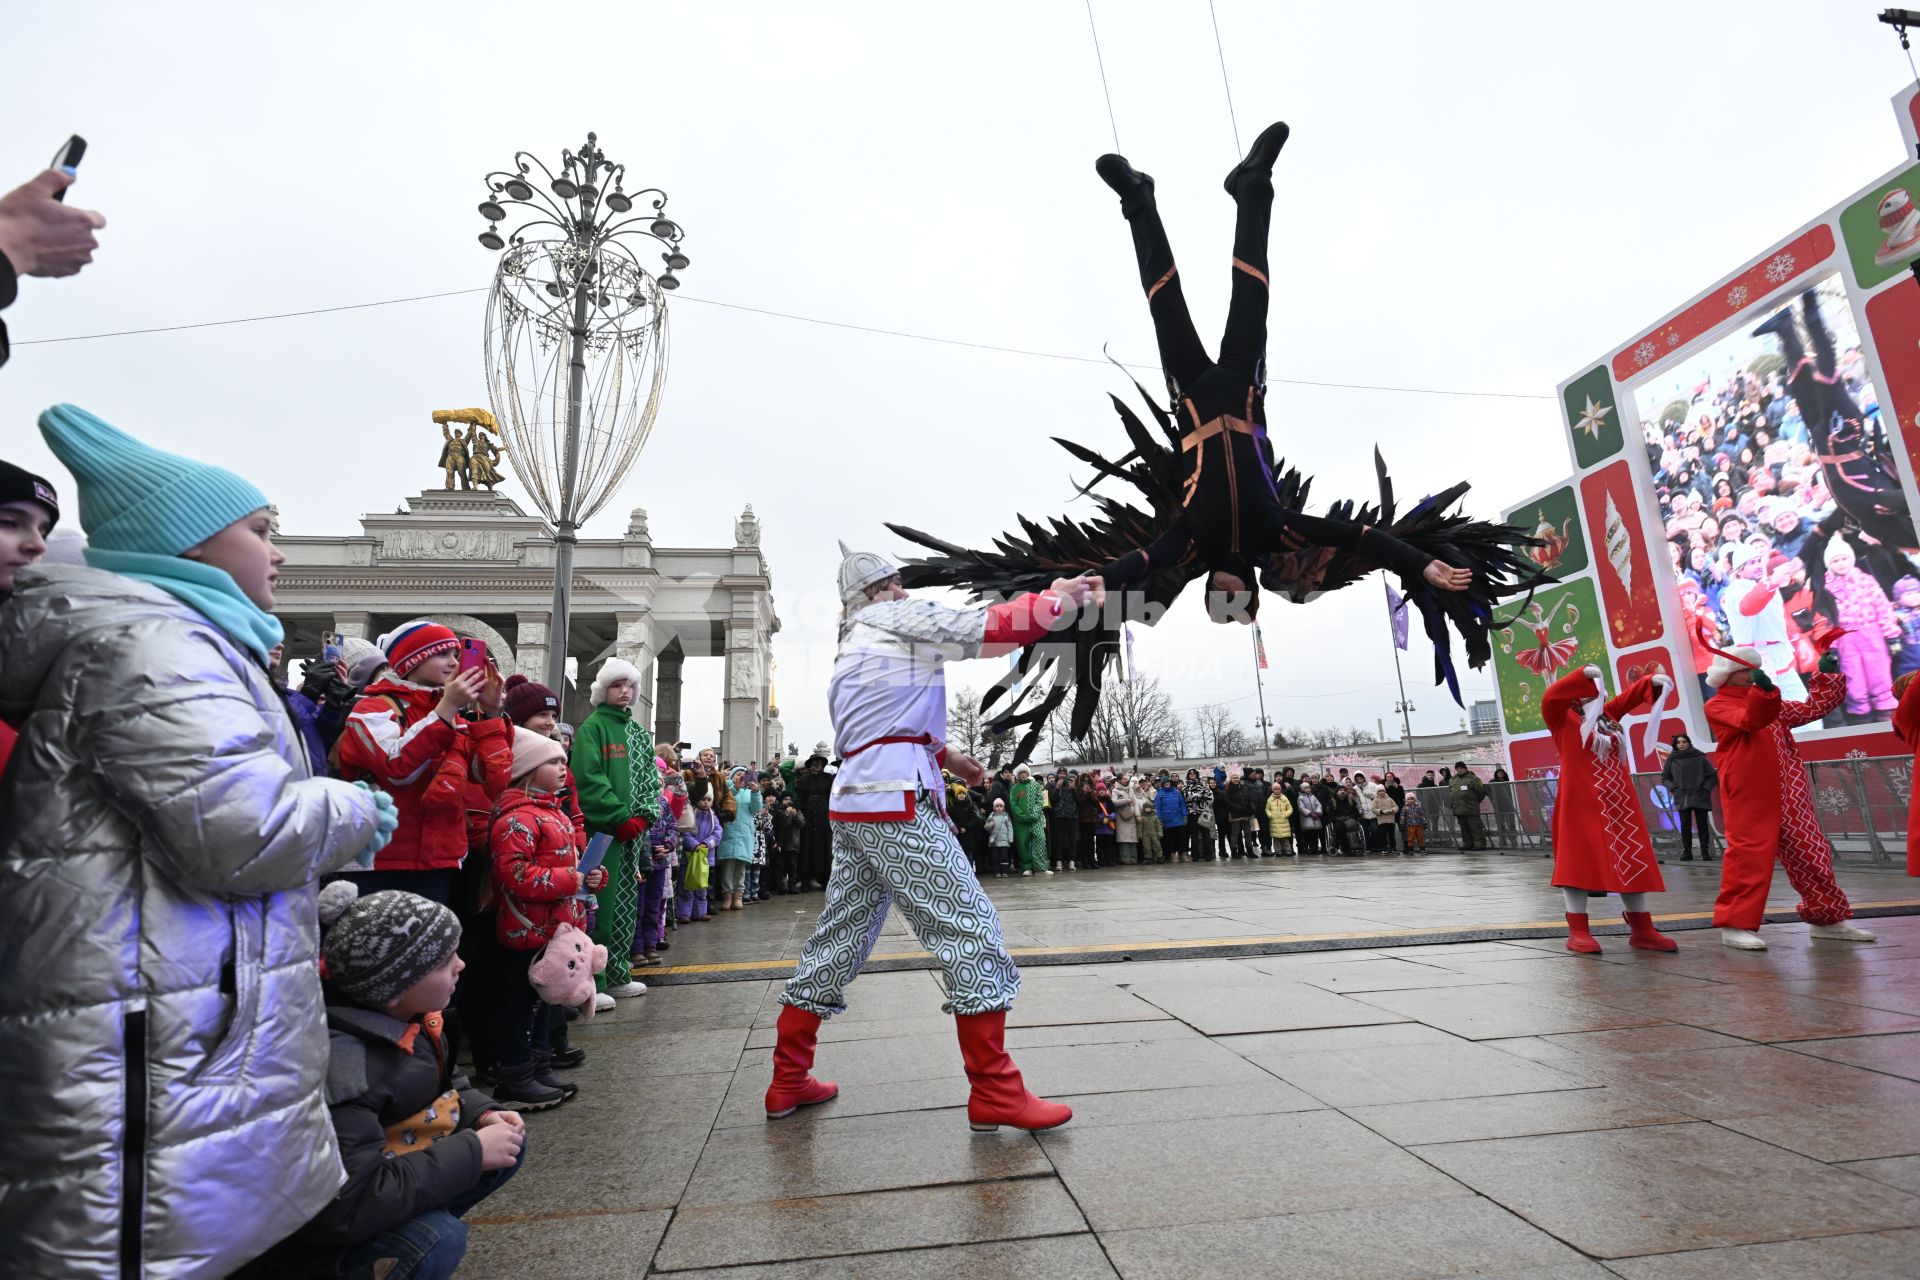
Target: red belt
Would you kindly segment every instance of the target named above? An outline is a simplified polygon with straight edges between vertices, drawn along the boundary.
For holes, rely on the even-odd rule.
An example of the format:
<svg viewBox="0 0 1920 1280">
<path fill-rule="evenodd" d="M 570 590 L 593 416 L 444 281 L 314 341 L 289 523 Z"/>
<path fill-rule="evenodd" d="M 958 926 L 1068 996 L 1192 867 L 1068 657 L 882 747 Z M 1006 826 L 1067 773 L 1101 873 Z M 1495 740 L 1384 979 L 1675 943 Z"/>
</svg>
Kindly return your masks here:
<svg viewBox="0 0 1920 1280">
<path fill-rule="evenodd" d="M 896 735 L 880 737 L 852 750 L 843 752 L 841 758 L 846 760 L 875 746 L 891 744 L 911 744 L 929 746 L 935 741 L 928 732 L 915 735 Z"/>
</svg>

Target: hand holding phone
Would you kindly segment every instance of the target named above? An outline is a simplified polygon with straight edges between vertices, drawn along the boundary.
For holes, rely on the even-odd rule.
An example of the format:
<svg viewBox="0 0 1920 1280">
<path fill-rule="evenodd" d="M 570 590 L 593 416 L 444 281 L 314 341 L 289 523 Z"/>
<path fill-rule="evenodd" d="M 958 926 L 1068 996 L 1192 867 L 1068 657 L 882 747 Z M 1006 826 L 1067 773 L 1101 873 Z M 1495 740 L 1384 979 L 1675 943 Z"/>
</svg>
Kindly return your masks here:
<svg viewBox="0 0 1920 1280">
<path fill-rule="evenodd" d="M 71 136 L 56 153 L 48 168 L 63 172 L 70 178 L 76 176 L 77 167 L 86 152 L 87 146 L 86 139 L 76 134 Z M 53 193 L 52 199 L 57 202 L 64 202 L 65 189 L 63 188 Z"/>
<path fill-rule="evenodd" d="M 105 217 L 91 210 L 63 208 L 64 191 L 73 182 L 73 168 L 86 146 L 76 135 L 54 158 L 54 166 L 0 197 L 0 249 L 17 275 L 50 278 L 74 275 L 90 261 L 98 244 L 94 232 L 106 225 Z"/>
</svg>

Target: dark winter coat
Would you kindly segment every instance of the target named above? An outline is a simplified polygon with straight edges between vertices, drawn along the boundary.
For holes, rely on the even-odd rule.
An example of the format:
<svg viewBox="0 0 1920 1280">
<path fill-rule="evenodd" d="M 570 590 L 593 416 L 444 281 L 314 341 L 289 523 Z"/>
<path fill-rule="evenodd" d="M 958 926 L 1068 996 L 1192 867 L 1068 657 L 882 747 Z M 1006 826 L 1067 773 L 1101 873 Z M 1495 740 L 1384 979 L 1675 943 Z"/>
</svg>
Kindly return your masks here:
<svg viewBox="0 0 1920 1280">
<path fill-rule="evenodd" d="M 1662 769 L 1661 780 L 1672 796 L 1675 809 L 1708 811 L 1712 806 L 1713 789 L 1719 784 L 1718 773 L 1710 757 L 1690 746 L 1683 751 L 1675 749 L 1668 757 Z"/>
<path fill-rule="evenodd" d="M 832 859 L 829 807 L 834 775 L 823 771 L 816 775 L 804 769 L 796 775 L 794 790 L 798 807 L 804 820 L 800 851 L 799 873 L 807 879 L 825 881 L 830 871 Z"/>
<path fill-rule="evenodd" d="M 334 1201 L 297 1234 L 310 1243 L 339 1246 L 369 1241 L 423 1213 L 442 1208 L 476 1186 L 482 1177 L 483 1148 L 473 1126 L 483 1113 L 497 1109 L 491 1098 L 471 1088 L 453 1063 L 438 1013 L 410 1023 L 378 1011 L 351 1006 L 328 1006 L 330 1037 L 327 1096 L 347 1178 Z"/>
<path fill-rule="evenodd" d="M 1223 789 L 1226 806 L 1226 816 L 1230 819 L 1248 819 L 1255 813 L 1255 803 L 1251 785 L 1244 779 L 1227 785 Z"/>
<path fill-rule="evenodd" d="M 1453 774 L 1449 781 L 1450 804 L 1452 812 L 1457 816 L 1472 814 L 1477 815 L 1486 794 L 1486 785 L 1471 771 Z"/>
</svg>

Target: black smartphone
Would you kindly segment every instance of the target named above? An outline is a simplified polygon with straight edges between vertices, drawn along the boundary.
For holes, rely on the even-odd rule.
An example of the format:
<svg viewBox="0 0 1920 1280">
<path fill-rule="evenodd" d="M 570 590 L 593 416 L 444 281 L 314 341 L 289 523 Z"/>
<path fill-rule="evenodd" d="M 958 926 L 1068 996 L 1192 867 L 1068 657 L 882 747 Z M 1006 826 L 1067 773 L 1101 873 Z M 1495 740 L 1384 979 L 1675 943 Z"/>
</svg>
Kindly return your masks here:
<svg viewBox="0 0 1920 1280">
<path fill-rule="evenodd" d="M 56 169 L 66 169 L 77 168 L 87 149 L 86 139 L 76 134 L 71 136 L 56 154 L 49 167 Z M 64 202 L 64 189 L 53 196 L 57 202 Z"/>
</svg>

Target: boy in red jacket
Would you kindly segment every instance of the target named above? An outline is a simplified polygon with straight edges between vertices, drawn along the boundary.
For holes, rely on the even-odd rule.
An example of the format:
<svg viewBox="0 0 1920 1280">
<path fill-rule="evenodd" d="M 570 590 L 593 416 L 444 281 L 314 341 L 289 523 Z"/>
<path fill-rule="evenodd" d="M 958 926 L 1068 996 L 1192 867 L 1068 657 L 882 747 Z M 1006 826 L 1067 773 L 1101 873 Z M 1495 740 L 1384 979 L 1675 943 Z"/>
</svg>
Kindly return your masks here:
<svg viewBox="0 0 1920 1280">
<path fill-rule="evenodd" d="M 378 856 L 373 870 L 350 875 L 365 894 L 390 888 L 413 892 L 442 904 L 450 901 L 453 873 L 468 854 L 468 783 L 477 783 L 485 798 L 496 799 L 506 789 L 511 767 L 511 746 L 498 683 L 479 669 L 459 669 L 459 640 L 449 628 L 416 619 L 379 639 L 392 670 L 365 690 L 337 746 L 342 778 L 366 781 L 393 796 L 401 820 L 394 839 Z M 461 710 L 478 702 L 480 716 L 469 721 Z"/>
<path fill-rule="evenodd" d="M 1705 715 L 1713 731 L 1727 827 L 1721 886 L 1713 918 L 1725 944 L 1736 949 L 1766 950 L 1766 943 L 1756 932 L 1762 922 L 1776 853 L 1800 899 L 1798 912 L 1814 938 L 1872 942 L 1875 935 L 1846 923 L 1852 912 L 1847 898 L 1834 880 L 1831 848 L 1816 820 L 1804 766 L 1789 730 L 1824 717 L 1840 704 L 1846 691 L 1837 653 L 1824 653 L 1803 701 L 1785 702 L 1764 669 L 1758 649 L 1742 646 L 1717 652 L 1706 682 L 1718 692 L 1705 703 Z"/>
</svg>

